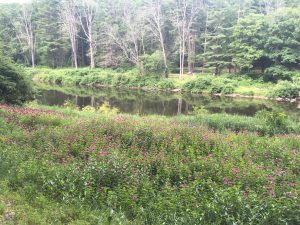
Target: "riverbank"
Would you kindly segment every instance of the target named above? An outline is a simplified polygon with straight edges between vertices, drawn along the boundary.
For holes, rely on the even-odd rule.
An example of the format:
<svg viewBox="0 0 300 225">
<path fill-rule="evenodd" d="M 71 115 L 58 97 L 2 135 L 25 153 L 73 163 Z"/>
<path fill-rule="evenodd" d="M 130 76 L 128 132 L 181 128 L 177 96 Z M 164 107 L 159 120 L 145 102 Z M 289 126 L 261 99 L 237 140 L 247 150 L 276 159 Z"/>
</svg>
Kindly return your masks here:
<svg viewBox="0 0 300 225">
<path fill-rule="evenodd" d="M 44 83 L 67 86 L 74 86 L 78 85 L 82 86 L 103 87 L 115 87 L 131 89 L 139 89 L 147 91 L 163 91 L 212 94 L 213 95 L 221 95 L 235 97 L 239 97 L 263 99 L 273 99 L 279 101 L 289 101 L 294 102 L 298 100 L 299 94 L 298 86 L 296 83 L 288 82 L 276 84 L 265 82 L 259 79 L 252 79 L 246 76 L 229 74 L 218 77 L 207 74 L 185 75 L 184 79 L 180 80 L 177 75 L 171 74 L 169 79 L 164 79 L 152 76 L 139 76 L 137 70 L 129 70 L 125 71 L 121 70 L 101 69 L 97 69 L 91 70 L 83 68 L 78 70 L 70 69 L 43 69 L 27 70 L 34 81 Z"/>
<path fill-rule="evenodd" d="M 298 135 L 292 134 L 288 135 L 262 136 L 255 133 L 222 131 L 204 128 L 197 120 L 201 121 L 202 113 L 197 117 L 166 118 L 162 117 L 144 117 L 104 113 L 92 111 L 79 111 L 75 109 L 39 106 L 28 108 L 17 108 L 9 106 L 0 106 L 0 151 L 2 180 L 0 198 L 0 222 L 25 224 L 31 221 L 48 224 L 52 223 L 91 224 L 104 223 L 119 224 L 174 224 L 181 220 L 183 224 L 228 224 L 232 223 L 279 224 L 283 221 L 288 224 L 296 224 L 299 219 L 299 208 L 298 204 L 299 186 L 297 176 L 300 163 L 297 150 L 300 146 Z"/>
<path fill-rule="evenodd" d="M 300 118 L 300 114 L 299 107 L 297 103 L 282 102 L 260 99 L 240 98 L 236 97 L 214 96 L 207 94 L 172 92 L 166 92 L 135 90 L 124 88 L 95 88 L 83 86 L 65 86 L 53 85 L 42 83 L 35 83 L 36 96 L 36 100 L 39 104 L 63 106 L 65 101 L 71 101 L 80 108 L 87 106 L 97 107 L 101 106 L 104 102 L 109 102 L 113 107 L 117 107 L 121 113 L 126 113 L 136 115 L 157 115 L 174 116 L 182 114 L 187 115 L 193 114 L 195 108 L 201 107 L 209 113 L 225 113 L 235 115 L 254 116 L 256 112 L 265 109 L 270 111 L 283 112 L 293 120 Z"/>
</svg>

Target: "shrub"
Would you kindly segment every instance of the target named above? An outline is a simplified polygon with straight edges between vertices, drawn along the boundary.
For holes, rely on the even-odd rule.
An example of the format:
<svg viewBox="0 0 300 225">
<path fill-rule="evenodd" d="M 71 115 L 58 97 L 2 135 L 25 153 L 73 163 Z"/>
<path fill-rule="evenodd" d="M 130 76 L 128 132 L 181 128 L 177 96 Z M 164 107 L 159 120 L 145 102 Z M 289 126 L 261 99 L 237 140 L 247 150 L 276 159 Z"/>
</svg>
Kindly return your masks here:
<svg viewBox="0 0 300 225">
<path fill-rule="evenodd" d="M 131 78 L 120 74 L 116 76 L 115 76 L 112 82 L 112 85 L 116 87 L 127 86 L 129 85 L 131 81 L 130 79 Z"/>
<path fill-rule="evenodd" d="M 165 69 L 163 61 L 162 53 L 159 51 L 155 51 L 155 52 L 149 55 L 150 54 L 143 55 L 145 56 L 140 57 L 140 64 L 139 69 L 142 75 L 151 75 L 160 76 L 164 74 L 165 73 Z"/>
<path fill-rule="evenodd" d="M 186 91 L 192 92 L 199 93 L 203 92 L 203 90 L 207 90 L 210 86 L 212 84 L 212 80 L 208 78 L 198 78 L 197 80 L 193 80 L 188 82 L 184 84 L 183 89 Z"/>
<path fill-rule="evenodd" d="M 285 67 L 281 66 L 274 66 L 266 69 L 265 73 L 263 78 L 265 82 L 269 82 L 270 81 L 275 82 L 279 80 L 288 80 L 290 81 L 292 76 L 292 72 L 287 70 L 286 69 Z"/>
<path fill-rule="evenodd" d="M 292 78 L 292 81 L 295 85 L 300 86 L 300 74 L 295 76 Z"/>
<path fill-rule="evenodd" d="M 218 94 L 222 92 L 223 88 L 223 85 L 220 83 L 213 83 L 210 89 L 210 93 L 214 94 Z"/>
<path fill-rule="evenodd" d="M 200 106 L 201 107 L 193 107 L 193 112 L 196 116 L 196 118 L 200 118 L 207 114 L 208 113 L 208 109 L 207 111 L 204 107 Z"/>
<path fill-rule="evenodd" d="M 227 84 L 227 85 L 223 87 L 222 92 L 222 94 L 230 94 L 234 93 L 234 86 L 231 84 Z"/>
<path fill-rule="evenodd" d="M 73 104 L 75 103 L 70 100 L 66 100 L 63 105 L 63 107 L 69 109 L 73 110 L 78 109 L 78 106 L 75 104 Z"/>
<path fill-rule="evenodd" d="M 280 81 L 271 92 L 270 95 L 270 97 L 276 97 L 287 98 L 292 99 L 290 98 L 295 98 L 299 97 L 299 89 L 294 83 L 287 81 Z"/>
<path fill-rule="evenodd" d="M 33 92 L 30 83 L 26 79 L 22 71 L 15 66 L 8 60 L 4 58 L 0 55 L 0 102 L 3 102 L 11 104 L 21 104 L 28 100 L 31 100 Z"/>
<path fill-rule="evenodd" d="M 234 86 L 233 81 L 227 78 L 218 78 L 213 80 L 210 91 L 212 93 L 217 93 L 230 94 L 234 92 Z"/>
<path fill-rule="evenodd" d="M 162 79 L 164 80 L 160 80 L 156 85 L 156 87 L 158 87 L 160 89 L 174 89 L 175 87 L 175 85 L 173 81 L 166 79 Z"/>
<path fill-rule="evenodd" d="M 92 106 L 89 105 L 82 108 L 83 113 L 84 112 L 94 112 L 97 110 Z"/>
<path fill-rule="evenodd" d="M 97 109 L 97 113 L 98 112 L 106 116 L 114 116 L 118 114 L 119 112 L 119 110 L 117 108 L 113 107 L 110 106 L 109 102 L 105 102 Z"/>
<path fill-rule="evenodd" d="M 274 134 L 283 133 L 288 133 L 289 130 L 287 122 L 287 117 L 285 113 L 281 112 L 270 112 L 266 110 L 262 110 L 256 113 L 256 117 L 263 121 L 264 123 L 264 130 L 266 130 L 267 134 L 274 135 Z"/>
</svg>

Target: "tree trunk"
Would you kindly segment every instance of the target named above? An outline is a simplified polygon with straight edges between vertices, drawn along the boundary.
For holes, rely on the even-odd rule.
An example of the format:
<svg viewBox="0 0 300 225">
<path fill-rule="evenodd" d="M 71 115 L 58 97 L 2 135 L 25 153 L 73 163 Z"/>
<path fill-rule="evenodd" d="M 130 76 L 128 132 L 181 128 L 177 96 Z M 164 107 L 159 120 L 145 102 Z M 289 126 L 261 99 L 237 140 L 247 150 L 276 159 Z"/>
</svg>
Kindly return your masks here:
<svg viewBox="0 0 300 225">
<path fill-rule="evenodd" d="M 188 52 L 189 50 L 188 57 L 188 64 L 189 74 L 194 74 L 195 62 L 195 38 L 194 34 L 190 34 L 189 41 L 189 45 Z"/>
<path fill-rule="evenodd" d="M 91 69 L 94 69 L 95 67 L 94 53 L 93 38 L 92 29 L 90 26 L 89 33 L 89 43 L 90 59 L 90 65 Z"/>
<path fill-rule="evenodd" d="M 163 35 L 161 31 L 162 30 L 159 30 L 160 40 L 160 42 L 162 50 L 164 65 L 165 69 L 164 74 L 165 78 L 168 78 L 168 70 L 167 59 L 166 52 L 164 44 L 164 40 Z"/>
<path fill-rule="evenodd" d="M 182 98 L 179 98 L 178 101 L 178 108 L 177 115 L 181 115 L 182 113 Z"/>
<path fill-rule="evenodd" d="M 207 39 L 208 23 L 208 9 L 206 12 L 206 16 L 205 29 L 204 38 L 205 36 L 204 43 L 204 48 L 203 55 L 204 53 L 203 60 L 202 69 L 202 73 L 204 73 L 205 66 L 206 60 L 205 56 L 207 49 Z"/>
<path fill-rule="evenodd" d="M 90 65 L 91 69 L 94 69 L 95 67 L 94 52 L 92 45 L 92 43 L 90 43 Z"/>
<path fill-rule="evenodd" d="M 72 52 L 73 50 L 73 60 L 74 66 L 77 70 L 78 69 L 78 65 L 77 52 L 77 47 L 75 43 L 73 43 Z"/>
<path fill-rule="evenodd" d="M 35 54 L 33 48 L 31 51 L 31 58 L 32 64 L 32 68 L 35 68 Z"/>
</svg>

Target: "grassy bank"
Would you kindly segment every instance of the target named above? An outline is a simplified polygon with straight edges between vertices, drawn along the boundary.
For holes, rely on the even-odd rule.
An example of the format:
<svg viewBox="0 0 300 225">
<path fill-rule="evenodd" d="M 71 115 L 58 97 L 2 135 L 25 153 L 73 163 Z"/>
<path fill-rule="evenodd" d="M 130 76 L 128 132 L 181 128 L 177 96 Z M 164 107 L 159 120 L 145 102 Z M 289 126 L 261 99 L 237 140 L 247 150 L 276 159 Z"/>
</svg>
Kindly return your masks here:
<svg viewBox="0 0 300 225">
<path fill-rule="evenodd" d="M 236 133 L 224 130 L 221 133 L 201 126 L 201 117 L 184 117 L 169 119 L 162 117 L 143 117 L 124 115 L 111 115 L 97 112 L 45 107 L 31 108 L 18 108 L 2 105 L 0 111 L 0 155 L 1 165 L 0 221 L 5 224 L 164 224 L 296 224 L 299 220 L 299 167 L 300 163 L 299 152 L 300 144 L 298 135 L 278 135 L 271 137 L 248 132 Z"/>
<path fill-rule="evenodd" d="M 39 82 L 69 86 L 79 85 L 99 87 L 101 86 L 112 87 L 137 88 L 147 90 L 171 90 L 195 93 L 200 93 L 221 94 L 226 95 L 235 94 L 252 97 L 263 96 L 267 97 L 294 98 L 299 97 L 298 88 L 298 84 L 295 78 L 295 82 L 290 81 L 282 84 L 275 84 L 268 82 L 264 82 L 262 77 L 258 79 L 253 79 L 248 76 L 229 74 L 218 77 L 207 74 L 185 75 L 184 79 L 180 80 L 177 75 L 171 74 L 169 79 L 164 79 L 152 76 L 139 76 L 137 70 L 125 70 L 98 69 L 90 70 L 86 68 L 76 70 L 72 69 L 37 69 L 33 70 L 29 69 L 28 72 L 33 79 Z"/>
</svg>

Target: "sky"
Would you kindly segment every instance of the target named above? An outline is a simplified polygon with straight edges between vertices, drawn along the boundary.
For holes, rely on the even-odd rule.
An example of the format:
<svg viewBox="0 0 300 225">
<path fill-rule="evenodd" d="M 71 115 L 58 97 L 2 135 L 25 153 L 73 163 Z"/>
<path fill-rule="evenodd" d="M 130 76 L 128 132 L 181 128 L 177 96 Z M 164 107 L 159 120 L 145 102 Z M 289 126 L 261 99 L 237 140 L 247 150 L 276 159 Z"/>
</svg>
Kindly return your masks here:
<svg viewBox="0 0 300 225">
<path fill-rule="evenodd" d="M 25 3 L 31 1 L 29 0 L 0 0 L 0 4 L 3 3 Z"/>
</svg>

